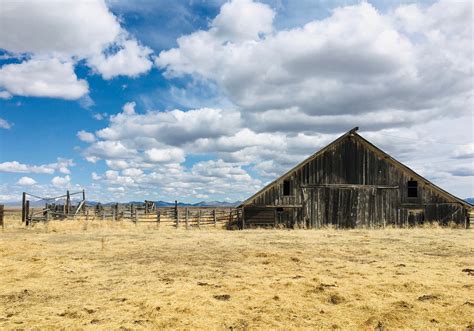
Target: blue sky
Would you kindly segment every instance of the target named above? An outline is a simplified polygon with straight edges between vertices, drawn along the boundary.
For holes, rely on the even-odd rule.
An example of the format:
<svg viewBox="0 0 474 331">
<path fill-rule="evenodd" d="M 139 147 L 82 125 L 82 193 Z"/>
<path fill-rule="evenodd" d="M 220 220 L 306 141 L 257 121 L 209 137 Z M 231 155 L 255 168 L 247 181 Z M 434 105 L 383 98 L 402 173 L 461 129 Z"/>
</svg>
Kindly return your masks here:
<svg viewBox="0 0 474 331">
<path fill-rule="evenodd" d="M 91 200 L 116 201 L 153 199 L 190 201 L 211 200 L 241 200 L 350 128 L 359 124 L 362 135 L 444 188 L 461 197 L 474 196 L 473 142 L 472 9 L 470 2 L 428 1 L 253 1 L 249 0 L 217 1 L 158 1 L 20 2 L 2 0 L 0 7 L 0 201 L 19 201 L 22 191 L 48 195 L 85 188 Z"/>
</svg>

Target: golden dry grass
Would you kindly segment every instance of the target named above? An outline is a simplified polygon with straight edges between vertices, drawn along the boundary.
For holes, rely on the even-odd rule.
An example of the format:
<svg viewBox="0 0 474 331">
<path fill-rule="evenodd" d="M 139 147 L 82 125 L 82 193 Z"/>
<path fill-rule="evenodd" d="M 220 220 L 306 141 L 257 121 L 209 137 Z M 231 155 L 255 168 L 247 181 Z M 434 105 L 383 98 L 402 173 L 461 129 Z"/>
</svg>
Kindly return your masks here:
<svg viewBox="0 0 474 331">
<path fill-rule="evenodd" d="M 17 218 L 9 218 L 4 232 L 0 234 L 0 328 L 77 329 L 326 329 L 459 329 L 474 328 L 474 276 L 461 270 L 474 268 L 474 236 L 472 230 L 446 229 L 435 228 L 337 231 L 333 230 L 248 230 L 244 231 L 157 229 L 156 225 L 93 221 L 88 223 L 79 221 L 51 222 L 46 226 L 39 224 L 29 229 L 22 228 Z"/>
</svg>

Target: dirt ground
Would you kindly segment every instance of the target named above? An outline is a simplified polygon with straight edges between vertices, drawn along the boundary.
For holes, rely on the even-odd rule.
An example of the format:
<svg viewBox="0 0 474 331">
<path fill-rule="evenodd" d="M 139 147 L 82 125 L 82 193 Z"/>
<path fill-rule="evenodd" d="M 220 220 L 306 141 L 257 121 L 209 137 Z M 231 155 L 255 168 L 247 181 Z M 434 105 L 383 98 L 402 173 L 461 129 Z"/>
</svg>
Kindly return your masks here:
<svg viewBox="0 0 474 331">
<path fill-rule="evenodd" d="M 0 237 L 0 329 L 233 329 L 348 329 L 387 330 L 401 328 L 474 330 L 474 230 L 429 228 L 421 229 L 349 230 L 248 230 L 244 231 L 159 229 L 155 225 L 97 221 L 57 221 L 25 229 L 16 218 L 7 219 L 7 225 Z"/>
</svg>

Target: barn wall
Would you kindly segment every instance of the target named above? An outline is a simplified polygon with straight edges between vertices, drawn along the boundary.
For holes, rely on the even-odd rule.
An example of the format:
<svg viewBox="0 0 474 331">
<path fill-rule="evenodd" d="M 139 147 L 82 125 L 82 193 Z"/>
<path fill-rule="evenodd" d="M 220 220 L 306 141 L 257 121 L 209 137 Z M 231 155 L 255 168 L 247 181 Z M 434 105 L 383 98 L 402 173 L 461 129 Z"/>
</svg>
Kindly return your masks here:
<svg viewBox="0 0 474 331">
<path fill-rule="evenodd" d="M 292 208 L 288 213 L 293 223 L 301 223 L 308 227 L 318 227 L 330 225 L 343 228 L 363 227 L 400 226 L 412 225 L 430 221 L 437 221 L 444 224 L 451 221 L 461 224 L 465 223 L 467 211 L 464 206 L 443 196 L 427 182 L 419 180 L 403 168 L 387 161 L 387 157 L 377 152 L 357 136 L 349 136 L 339 143 L 330 146 L 324 152 L 286 176 L 281 178 L 271 187 L 255 197 L 246 207 L 270 206 Z M 409 180 L 418 180 L 418 197 L 410 199 L 407 195 L 407 184 Z M 290 196 L 283 196 L 284 180 L 290 180 Z M 267 214 L 267 219 L 271 218 L 271 214 Z"/>
</svg>

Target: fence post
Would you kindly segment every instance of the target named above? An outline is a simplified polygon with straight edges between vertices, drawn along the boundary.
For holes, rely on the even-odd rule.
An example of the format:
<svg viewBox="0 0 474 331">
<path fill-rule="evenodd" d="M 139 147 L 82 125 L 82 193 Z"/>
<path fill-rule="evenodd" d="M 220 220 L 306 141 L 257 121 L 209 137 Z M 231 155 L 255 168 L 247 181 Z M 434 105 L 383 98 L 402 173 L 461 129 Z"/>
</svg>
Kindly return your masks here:
<svg viewBox="0 0 474 331">
<path fill-rule="evenodd" d="M 187 230 L 189 225 L 189 223 L 188 225 L 189 217 L 189 212 L 188 208 L 185 208 L 185 225 Z"/>
<path fill-rule="evenodd" d="M 23 192 L 22 199 L 22 223 L 25 223 L 26 221 L 25 209 L 26 203 L 26 192 Z"/>
<path fill-rule="evenodd" d="M 135 225 L 137 224 L 138 220 L 138 211 L 139 210 L 135 209 L 134 217 L 134 221 Z"/>
<path fill-rule="evenodd" d="M 214 226 L 217 227 L 217 222 L 216 213 L 216 209 L 214 209 L 213 212 L 213 216 Z"/>
<path fill-rule="evenodd" d="M 157 209 L 157 225 L 159 228 L 160 222 L 161 214 L 159 209 L 158 211 Z"/>
<path fill-rule="evenodd" d="M 2 227 L 2 231 L 4 231 L 4 205 L 0 205 L 0 222 Z"/>
<path fill-rule="evenodd" d="M 200 228 L 201 220 L 201 209 L 199 209 L 198 212 L 198 228 Z"/>
<path fill-rule="evenodd" d="M 26 226 L 30 225 L 29 224 L 29 204 L 30 206 L 29 200 L 26 200 L 25 207 L 26 222 Z"/>
</svg>

